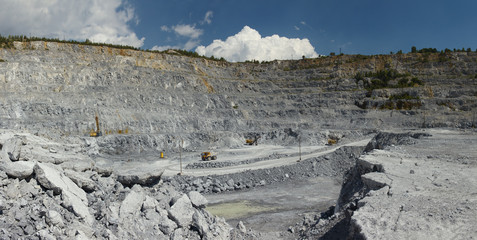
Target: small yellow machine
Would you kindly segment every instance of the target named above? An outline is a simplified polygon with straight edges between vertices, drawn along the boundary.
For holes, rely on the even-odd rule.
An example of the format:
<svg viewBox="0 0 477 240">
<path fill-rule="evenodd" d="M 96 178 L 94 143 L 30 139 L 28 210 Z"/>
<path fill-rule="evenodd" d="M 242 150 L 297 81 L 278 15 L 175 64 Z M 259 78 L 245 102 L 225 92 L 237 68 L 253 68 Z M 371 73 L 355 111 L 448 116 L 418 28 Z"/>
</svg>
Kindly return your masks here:
<svg viewBox="0 0 477 240">
<path fill-rule="evenodd" d="M 102 132 L 100 131 L 99 124 L 99 119 L 97 113 L 95 117 L 96 125 L 96 129 L 97 129 L 95 132 L 93 128 L 90 132 L 90 137 L 97 137 L 102 136 Z"/>
<path fill-rule="evenodd" d="M 217 158 L 218 157 L 210 152 L 203 152 L 202 151 L 201 156 L 202 161 L 205 161 L 216 160 Z"/>
<path fill-rule="evenodd" d="M 260 136 L 257 136 L 251 139 L 246 139 L 246 145 L 258 145 L 258 141 L 260 138 Z"/>
</svg>

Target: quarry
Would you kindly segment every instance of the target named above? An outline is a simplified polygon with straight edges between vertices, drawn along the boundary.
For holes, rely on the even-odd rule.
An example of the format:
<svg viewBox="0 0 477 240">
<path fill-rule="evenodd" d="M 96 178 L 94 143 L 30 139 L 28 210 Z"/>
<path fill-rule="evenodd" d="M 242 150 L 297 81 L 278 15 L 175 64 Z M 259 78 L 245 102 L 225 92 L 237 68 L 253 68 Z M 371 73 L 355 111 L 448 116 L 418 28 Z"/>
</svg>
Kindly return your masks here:
<svg viewBox="0 0 477 240">
<path fill-rule="evenodd" d="M 104 46 L 42 41 L 31 41 L 0 47 L 0 239 L 476 239 L 477 218 L 477 52 L 466 51 L 377 55 L 338 55 L 311 59 L 234 63 L 212 59 L 186 56 L 177 51 L 153 52 Z M 200 159 L 204 152 L 210 153 L 210 158 Z"/>
</svg>

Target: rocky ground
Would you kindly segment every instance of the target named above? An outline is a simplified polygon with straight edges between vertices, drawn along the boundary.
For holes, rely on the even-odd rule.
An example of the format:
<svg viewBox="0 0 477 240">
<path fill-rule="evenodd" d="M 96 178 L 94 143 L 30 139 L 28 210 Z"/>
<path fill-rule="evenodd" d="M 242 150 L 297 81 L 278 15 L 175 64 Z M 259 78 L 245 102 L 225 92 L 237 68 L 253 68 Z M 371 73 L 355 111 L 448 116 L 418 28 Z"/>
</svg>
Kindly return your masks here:
<svg viewBox="0 0 477 240">
<path fill-rule="evenodd" d="M 392 133 L 379 135 L 367 146 L 368 152 L 358 159 L 352 173 L 348 179 L 348 184 L 344 184 L 338 203 L 339 209 L 312 216 L 299 225 L 302 238 L 342 239 L 346 238 L 351 239 L 475 239 L 476 233 L 473 227 L 477 222 L 476 193 L 475 189 L 477 168 L 477 152 L 474 147 L 477 142 L 477 133 L 473 131 L 461 131 L 437 129 L 428 129 L 411 133 Z"/>
<path fill-rule="evenodd" d="M 54 239 L 58 238 L 93 239 L 121 239 L 125 238 L 158 239 L 316 239 L 338 239 L 347 237 L 357 239 L 422 239 L 430 236 L 434 239 L 471 239 L 476 233 L 471 226 L 476 224 L 476 194 L 473 190 L 476 183 L 477 153 L 473 147 L 477 142 L 477 132 L 434 129 L 398 133 L 379 133 L 365 146 L 341 147 L 320 157 L 306 158 L 298 162 L 268 169 L 260 169 L 223 175 L 162 177 L 163 170 L 144 166 L 112 165 L 96 164 L 94 156 L 87 153 L 95 150 L 88 138 L 80 138 L 64 144 L 29 134 L 4 131 L 0 134 L 1 159 L 0 238 L 5 239 Z M 209 210 L 220 216 L 227 213 L 232 210 L 227 218 L 234 228 L 224 219 L 210 214 Z M 325 187 L 328 192 L 319 191 L 318 187 Z M 213 203 L 207 208 L 208 198 Z M 200 192 L 210 193 L 204 197 Z"/>
<path fill-rule="evenodd" d="M 431 136 L 423 138 L 415 144 L 407 146 L 392 146 L 383 150 L 375 150 L 359 159 L 363 164 L 382 165 L 382 171 L 368 173 L 362 176 L 364 184 L 371 190 L 364 199 L 358 202 L 358 209 L 351 218 L 352 223 L 356 228 L 357 233 L 368 239 L 377 239 L 381 238 L 396 239 L 426 238 L 435 239 L 474 239 L 477 235 L 477 230 L 471 226 L 477 226 L 477 191 L 475 187 L 477 183 L 477 137 L 475 131 L 470 132 L 441 130 L 427 130 Z"/>
<path fill-rule="evenodd" d="M 207 200 L 200 193 L 193 191 L 187 193 L 179 192 L 171 185 L 160 180 L 163 171 L 140 171 L 136 169 L 98 168 L 93 161 L 86 153 L 87 145 L 83 143 L 62 144 L 28 134 L 18 134 L 2 131 L 0 135 L 0 180 L 0 239 L 7 239 L 145 239 L 230 239 L 230 226 L 222 219 L 209 214 L 204 208 L 207 204 Z"/>
</svg>

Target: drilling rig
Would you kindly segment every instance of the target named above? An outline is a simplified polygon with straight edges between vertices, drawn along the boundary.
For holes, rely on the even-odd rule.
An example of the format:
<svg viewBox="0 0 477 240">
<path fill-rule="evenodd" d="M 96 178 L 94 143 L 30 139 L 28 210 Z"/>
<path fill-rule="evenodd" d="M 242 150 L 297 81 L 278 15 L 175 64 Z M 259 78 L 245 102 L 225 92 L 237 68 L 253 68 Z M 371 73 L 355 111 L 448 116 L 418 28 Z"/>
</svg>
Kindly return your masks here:
<svg viewBox="0 0 477 240">
<path fill-rule="evenodd" d="M 99 118 L 97 112 L 95 118 L 96 126 L 96 130 L 95 132 L 93 128 L 90 132 L 90 137 L 97 137 L 102 136 L 102 133 L 99 126 Z"/>
</svg>

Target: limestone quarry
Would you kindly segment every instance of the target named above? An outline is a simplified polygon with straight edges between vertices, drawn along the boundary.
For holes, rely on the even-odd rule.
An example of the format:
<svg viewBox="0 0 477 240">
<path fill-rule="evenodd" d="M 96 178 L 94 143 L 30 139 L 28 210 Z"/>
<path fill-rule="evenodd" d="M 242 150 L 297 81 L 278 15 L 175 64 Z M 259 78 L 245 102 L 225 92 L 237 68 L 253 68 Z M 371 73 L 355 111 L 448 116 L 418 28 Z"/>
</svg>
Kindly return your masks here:
<svg viewBox="0 0 477 240">
<path fill-rule="evenodd" d="M 476 239 L 477 221 L 477 52 L 416 53 L 372 56 L 346 55 L 287 61 L 233 63 L 183 56 L 173 50 L 163 53 L 78 44 L 36 41 L 32 42 L 14 42 L 13 47 L 0 48 L 0 239 Z M 201 161 L 201 152 L 213 152 L 218 160 Z M 253 138 L 257 144 L 245 144 Z"/>
</svg>

